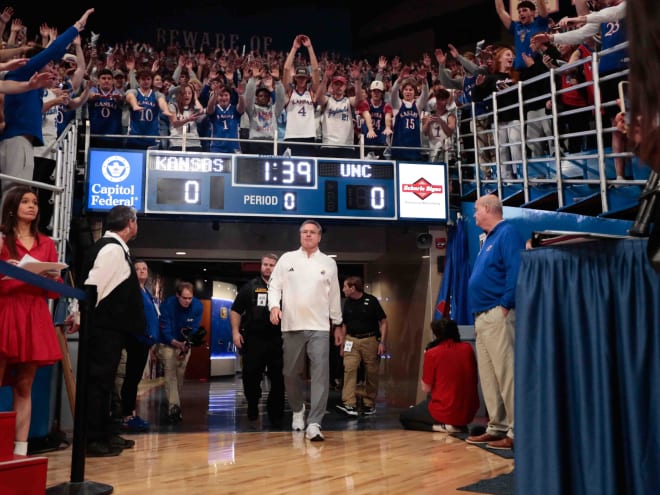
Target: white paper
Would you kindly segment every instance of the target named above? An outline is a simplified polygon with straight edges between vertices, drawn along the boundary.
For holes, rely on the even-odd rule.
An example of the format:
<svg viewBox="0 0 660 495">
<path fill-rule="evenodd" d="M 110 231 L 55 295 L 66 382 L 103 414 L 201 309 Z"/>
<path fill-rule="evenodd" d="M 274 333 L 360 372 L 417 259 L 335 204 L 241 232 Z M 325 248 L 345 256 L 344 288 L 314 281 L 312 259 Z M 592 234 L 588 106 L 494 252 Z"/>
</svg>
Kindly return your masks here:
<svg viewBox="0 0 660 495">
<path fill-rule="evenodd" d="M 51 272 L 59 274 L 60 271 L 69 266 L 65 263 L 51 262 L 42 262 L 27 254 L 19 261 L 17 266 L 33 273 L 40 274 L 44 272 Z"/>
</svg>

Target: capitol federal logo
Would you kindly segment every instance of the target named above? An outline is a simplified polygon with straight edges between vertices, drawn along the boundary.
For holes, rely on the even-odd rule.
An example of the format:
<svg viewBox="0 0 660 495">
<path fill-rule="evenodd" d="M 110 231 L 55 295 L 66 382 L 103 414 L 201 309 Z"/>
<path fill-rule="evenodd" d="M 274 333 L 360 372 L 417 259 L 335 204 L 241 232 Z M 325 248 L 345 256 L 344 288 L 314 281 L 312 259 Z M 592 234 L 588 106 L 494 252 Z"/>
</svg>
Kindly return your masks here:
<svg viewBox="0 0 660 495">
<path fill-rule="evenodd" d="M 103 161 L 101 169 L 103 177 L 110 182 L 117 183 L 124 181 L 130 174 L 130 163 L 123 156 L 113 155 Z"/>
</svg>

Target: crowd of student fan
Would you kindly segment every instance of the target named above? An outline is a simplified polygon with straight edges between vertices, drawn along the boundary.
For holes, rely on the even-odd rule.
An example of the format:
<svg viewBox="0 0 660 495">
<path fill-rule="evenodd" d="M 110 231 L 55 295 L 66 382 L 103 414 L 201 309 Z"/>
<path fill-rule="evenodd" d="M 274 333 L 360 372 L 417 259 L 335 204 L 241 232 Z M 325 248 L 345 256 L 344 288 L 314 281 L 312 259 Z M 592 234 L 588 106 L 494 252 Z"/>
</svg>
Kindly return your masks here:
<svg viewBox="0 0 660 495">
<path fill-rule="evenodd" d="M 317 55 L 308 35 L 295 36 L 289 53 L 276 52 L 240 54 L 234 50 L 191 53 L 171 46 L 161 50 L 146 44 L 126 43 L 108 47 L 100 40 L 89 43 L 76 36 L 72 48 L 59 65 L 57 76 L 43 96 L 51 118 L 43 121 L 44 144 L 35 155 L 52 159 L 53 125 L 59 134 L 77 113 L 89 117 L 93 146 L 154 147 L 222 152 L 273 153 L 273 140 L 279 141 L 278 154 L 288 149 L 295 155 L 358 156 L 357 142 L 364 137 L 366 155 L 411 160 L 445 160 L 444 150 L 450 149 L 457 124 L 456 108 L 475 100 L 478 114 L 488 113 L 491 93 L 592 53 L 596 47 L 591 27 L 607 18 L 620 27 L 601 34 L 603 50 L 624 41 L 625 2 L 582 18 L 564 19 L 557 25 L 570 26 L 583 21 L 587 25 L 569 34 L 544 35 L 555 24 L 544 7 L 525 0 L 518 4 L 519 21 L 512 21 L 501 0 L 495 0 L 495 9 L 506 28 L 512 33 L 515 47 L 503 42 L 460 53 L 454 46 L 423 54 L 420 60 L 405 63 L 398 57 L 381 57 L 372 64 L 365 60 L 350 61 L 325 53 Z M 551 153 L 551 120 L 542 118 L 550 111 L 550 98 L 525 104 L 527 148 L 519 145 L 522 132 L 515 107 L 498 112 L 498 133 L 502 163 L 520 161 L 524 152 L 533 158 Z M 580 112 L 560 119 L 560 132 L 573 133 L 593 128 L 593 112 Z M 563 110 L 593 104 L 593 91 L 578 90 L 563 93 L 557 102 Z M 601 76 L 625 68 L 626 52 L 622 51 L 601 59 Z M 562 75 L 558 84 L 563 89 L 590 78 L 587 66 Z M 482 146 L 493 143 L 493 115 L 477 119 L 478 129 L 489 131 L 476 135 Z M 573 136 L 561 143 L 566 151 L 575 152 L 592 146 L 594 139 Z M 549 92 L 549 79 L 525 86 L 524 101 Z M 14 18 L 7 44 L 18 45 L 26 27 Z M 624 134 L 608 132 L 614 152 L 624 151 Z M 614 100 L 619 77 L 603 83 L 602 92 Z M 42 44 L 52 43 L 57 31 L 41 25 Z M 503 178 L 516 177 L 516 167 L 510 163 L 502 167 Z M 494 149 L 481 152 L 481 163 L 494 163 Z M 517 92 L 509 92 L 498 107 L 517 102 Z M 626 174 L 623 158 L 615 159 L 618 178 Z M 0 17 L 6 27 L 13 12 L 6 9 Z M 596 7 L 604 7 L 619 0 L 601 0 Z M 613 117 L 617 108 L 606 107 L 606 116 Z"/>
</svg>

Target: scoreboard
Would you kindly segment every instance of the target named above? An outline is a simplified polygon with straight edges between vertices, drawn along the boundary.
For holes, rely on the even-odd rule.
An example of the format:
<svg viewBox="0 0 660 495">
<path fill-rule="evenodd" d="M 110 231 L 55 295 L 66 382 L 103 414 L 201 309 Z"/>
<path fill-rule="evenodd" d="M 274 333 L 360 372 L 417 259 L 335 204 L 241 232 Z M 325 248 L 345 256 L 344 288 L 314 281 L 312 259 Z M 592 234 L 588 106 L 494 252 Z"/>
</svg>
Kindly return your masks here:
<svg viewBox="0 0 660 495">
<path fill-rule="evenodd" d="M 106 211 L 116 204 L 129 204 L 145 214 L 175 215 L 326 218 L 356 220 L 447 220 L 446 166 L 441 163 L 403 163 L 395 161 L 268 156 L 151 150 L 147 151 L 91 149 L 89 159 L 87 209 L 91 211 Z"/>
</svg>

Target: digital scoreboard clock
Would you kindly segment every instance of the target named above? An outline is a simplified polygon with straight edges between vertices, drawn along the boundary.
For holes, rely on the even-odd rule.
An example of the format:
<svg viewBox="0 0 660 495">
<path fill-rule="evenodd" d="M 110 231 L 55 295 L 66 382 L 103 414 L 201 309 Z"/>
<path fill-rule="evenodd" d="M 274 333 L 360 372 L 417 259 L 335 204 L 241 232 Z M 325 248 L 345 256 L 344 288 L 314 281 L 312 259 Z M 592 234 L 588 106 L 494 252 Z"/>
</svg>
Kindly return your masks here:
<svg viewBox="0 0 660 495">
<path fill-rule="evenodd" d="M 119 204 L 134 206 L 140 213 L 175 215 L 325 218 L 354 220 L 421 221 L 446 221 L 448 217 L 447 168 L 442 163 L 410 163 L 381 160 L 362 160 L 298 157 L 267 156 L 151 150 L 146 151 L 91 148 L 89 152 L 87 196 L 86 207 L 88 211 L 104 212 Z"/>
<path fill-rule="evenodd" d="M 145 213 L 163 213 L 273 217 L 289 216 L 302 217 L 329 217 L 342 219 L 396 220 L 397 184 L 395 162 L 385 161 L 344 160 L 306 157 L 275 157 L 244 155 L 197 154 L 148 151 L 146 162 Z"/>
</svg>

